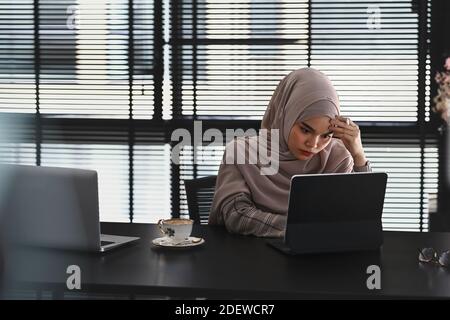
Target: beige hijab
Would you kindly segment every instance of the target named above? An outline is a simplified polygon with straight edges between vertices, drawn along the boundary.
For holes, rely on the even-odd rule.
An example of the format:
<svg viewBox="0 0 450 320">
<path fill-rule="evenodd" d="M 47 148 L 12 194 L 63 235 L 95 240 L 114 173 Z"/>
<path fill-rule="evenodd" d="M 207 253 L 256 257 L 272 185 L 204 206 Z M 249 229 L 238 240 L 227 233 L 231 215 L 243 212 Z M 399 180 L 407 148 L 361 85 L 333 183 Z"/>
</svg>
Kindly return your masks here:
<svg viewBox="0 0 450 320">
<path fill-rule="evenodd" d="M 290 153 L 287 142 L 291 130 L 296 121 L 306 120 L 318 116 L 327 116 L 332 119 L 339 114 L 339 101 L 338 96 L 330 81 L 323 73 L 311 68 L 303 68 L 292 72 L 282 79 L 274 92 L 262 121 L 261 129 L 279 129 L 279 168 L 278 173 L 271 175 L 261 175 L 261 163 L 253 164 L 241 164 L 225 162 L 230 145 L 234 144 L 233 150 L 240 154 L 245 153 L 245 158 L 248 159 L 248 155 L 252 150 L 252 140 L 262 137 L 237 138 L 227 145 L 217 179 L 215 194 L 209 220 L 210 224 L 223 224 L 222 207 L 229 198 L 241 193 L 245 193 L 249 195 L 258 209 L 277 214 L 287 214 L 288 200 L 291 176 L 298 174 L 310 174 L 340 172 L 350 172 L 353 167 L 353 161 L 350 154 L 340 140 L 333 138 L 329 145 L 319 153 L 307 160 L 299 160 Z"/>
</svg>

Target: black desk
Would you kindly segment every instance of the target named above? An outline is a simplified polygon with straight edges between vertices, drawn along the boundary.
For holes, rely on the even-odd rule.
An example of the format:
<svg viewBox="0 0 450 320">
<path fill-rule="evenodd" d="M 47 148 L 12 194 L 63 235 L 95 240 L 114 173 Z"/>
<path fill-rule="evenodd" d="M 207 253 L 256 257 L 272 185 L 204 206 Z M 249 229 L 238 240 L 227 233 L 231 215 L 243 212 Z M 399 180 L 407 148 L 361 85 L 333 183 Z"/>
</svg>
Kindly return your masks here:
<svg viewBox="0 0 450 320">
<path fill-rule="evenodd" d="M 67 265 L 80 265 L 82 291 L 138 295 L 165 295 L 177 297 L 238 298 L 444 298 L 450 298 L 450 270 L 417 262 L 418 248 L 432 246 L 440 250 L 450 248 L 450 234 L 438 233 L 384 232 L 384 247 L 380 252 L 321 255 L 287 256 L 268 246 L 263 239 L 232 235 L 220 227 L 194 226 L 194 235 L 205 237 L 206 243 L 198 247 L 186 249 L 170 249 L 153 247 L 151 239 L 161 236 L 155 225 L 137 224 L 102 223 L 102 233 L 138 236 L 142 238 L 137 244 L 115 250 L 105 254 L 95 254 L 36 249 L 30 250 L 15 250 L 6 255 L 6 279 L 20 279 L 20 285 L 61 292 L 66 290 Z M 370 275 L 366 273 L 367 267 L 375 263 L 381 267 L 381 290 L 368 290 L 366 283 Z M 15 287 L 19 286 L 19 282 L 12 282 Z"/>
</svg>

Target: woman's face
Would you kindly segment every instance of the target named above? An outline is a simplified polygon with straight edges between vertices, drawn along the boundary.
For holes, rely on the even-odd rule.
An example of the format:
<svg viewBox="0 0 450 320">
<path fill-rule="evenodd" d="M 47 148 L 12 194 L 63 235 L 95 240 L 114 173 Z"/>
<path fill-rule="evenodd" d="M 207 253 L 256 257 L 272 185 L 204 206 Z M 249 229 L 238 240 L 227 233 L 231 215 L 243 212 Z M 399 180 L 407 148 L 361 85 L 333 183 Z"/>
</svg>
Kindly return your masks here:
<svg viewBox="0 0 450 320">
<path fill-rule="evenodd" d="M 325 148 L 331 141 L 332 137 L 332 133 L 329 129 L 331 119 L 325 116 L 309 118 L 308 120 L 298 121 L 293 126 L 289 135 L 288 143 L 288 147 L 291 153 L 299 160 L 305 160 L 310 158 Z"/>
</svg>

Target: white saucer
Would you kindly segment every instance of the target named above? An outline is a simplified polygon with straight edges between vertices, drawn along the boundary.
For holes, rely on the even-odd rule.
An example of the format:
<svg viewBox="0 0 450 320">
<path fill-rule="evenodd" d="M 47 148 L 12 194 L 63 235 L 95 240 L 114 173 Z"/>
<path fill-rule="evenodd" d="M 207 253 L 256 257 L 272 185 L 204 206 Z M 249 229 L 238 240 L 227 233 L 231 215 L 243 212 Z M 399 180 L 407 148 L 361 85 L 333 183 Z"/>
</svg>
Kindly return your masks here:
<svg viewBox="0 0 450 320">
<path fill-rule="evenodd" d="M 166 237 L 160 237 L 162 238 L 157 238 L 152 240 L 152 243 L 157 246 L 167 247 L 174 248 L 180 248 L 191 247 L 201 245 L 206 241 L 202 238 L 192 237 L 190 237 L 183 241 L 178 243 L 174 242 L 170 238 Z"/>
</svg>

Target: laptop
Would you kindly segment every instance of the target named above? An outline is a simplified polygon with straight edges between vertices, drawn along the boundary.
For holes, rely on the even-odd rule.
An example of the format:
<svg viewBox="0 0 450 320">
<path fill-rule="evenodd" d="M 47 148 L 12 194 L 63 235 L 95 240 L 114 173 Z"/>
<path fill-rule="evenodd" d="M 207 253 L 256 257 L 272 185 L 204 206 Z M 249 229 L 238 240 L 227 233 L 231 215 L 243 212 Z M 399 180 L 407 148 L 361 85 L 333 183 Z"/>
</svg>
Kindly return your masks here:
<svg viewBox="0 0 450 320">
<path fill-rule="evenodd" d="M 365 173 L 322 174 L 294 175 L 291 180 L 286 230 L 284 238 L 280 239 L 269 239 L 269 244 L 287 254 L 297 254 L 376 250 L 380 248 L 383 242 L 381 217 L 383 209 L 387 178 L 387 173 Z"/>
<path fill-rule="evenodd" d="M 15 243 L 44 247 L 95 252 L 105 252 L 135 241 L 140 238 L 134 237 L 100 234 L 98 190 L 98 179 L 96 171 L 79 169 L 14 165 L 0 165 L 0 175 L 4 184 L 0 198 L 0 212 L 1 226 L 6 228 L 2 231 Z"/>
</svg>

